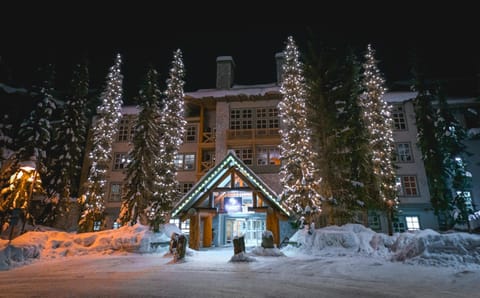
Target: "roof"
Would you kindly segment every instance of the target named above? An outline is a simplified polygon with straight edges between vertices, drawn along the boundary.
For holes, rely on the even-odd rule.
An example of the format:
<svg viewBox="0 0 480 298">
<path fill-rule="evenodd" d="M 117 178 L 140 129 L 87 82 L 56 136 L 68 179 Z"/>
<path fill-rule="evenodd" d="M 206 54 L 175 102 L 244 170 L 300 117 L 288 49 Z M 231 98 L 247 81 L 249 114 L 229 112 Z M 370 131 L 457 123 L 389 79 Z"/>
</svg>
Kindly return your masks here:
<svg viewBox="0 0 480 298">
<path fill-rule="evenodd" d="M 263 196 L 265 200 L 289 217 L 289 213 L 285 207 L 281 205 L 278 199 L 278 195 L 267 185 L 250 169 L 236 156 L 233 150 L 230 150 L 224 159 L 214 167 L 210 169 L 176 205 L 171 212 L 172 217 L 176 217 L 181 213 L 186 211 L 190 208 L 205 194 L 212 190 L 216 185 L 220 178 L 227 172 L 233 168 L 234 171 L 239 173 L 249 181 Z"/>
<path fill-rule="evenodd" d="M 186 97 L 197 98 L 211 97 L 218 98 L 229 96 L 233 96 L 244 95 L 248 96 L 257 95 L 264 95 L 268 93 L 280 93 L 280 87 L 274 83 L 270 84 L 248 85 L 235 85 L 230 89 L 200 89 L 194 92 L 189 92 L 185 93 Z"/>
</svg>

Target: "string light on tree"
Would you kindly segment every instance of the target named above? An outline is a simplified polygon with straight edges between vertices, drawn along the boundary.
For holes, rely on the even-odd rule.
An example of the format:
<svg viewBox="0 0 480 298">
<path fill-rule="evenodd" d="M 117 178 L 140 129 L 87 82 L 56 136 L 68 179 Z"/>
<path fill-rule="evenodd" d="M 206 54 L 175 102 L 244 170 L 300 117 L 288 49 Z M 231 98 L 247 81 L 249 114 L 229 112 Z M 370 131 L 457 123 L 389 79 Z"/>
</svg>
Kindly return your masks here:
<svg viewBox="0 0 480 298">
<path fill-rule="evenodd" d="M 364 90 L 360 98 L 360 104 L 363 110 L 363 117 L 369 133 L 369 138 L 372 155 L 373 170 L 375 178 L 374 182 L 378 192 L 379 206 L 387 207 L 390 209 L 398 204 L 395 180 L 395 169 L 393 161 L 395 155 L 393 135 L 393 120 L 391 116 L 391 108 L 384 99 L 384 95 L 387 89 L 384 86 L 385 82 L 377 66 L 377 62 L 374 57 L 374 50 L 369 43 L 365 57 L 365 61 L 363 65 L 363 74 L 362 85 Z"/>
<path fill-rule="evenodd" d="M 106 188 L 106 174 L 112 158 L 112 144 L 118 131 L 118 123 L 121 116 L 122 97 L 123 89 L 122 90 L 123 76 L 121 73 L 121 64 L 122 62 L 120 54 L 117 54 L 114 65 L 110 69 L 107 79 L 106 86 L 101 95 L 101 103 L 97 110 L 98 117 L 93 127 L 93 148 L 89 156 L 92 163 L 88 176 L 86 193 L 82 196 L 83 210 L 79 225 L 79 232 L 89 232 L 100 229 L 104 219 L 105 204 L 104 200 Z"/>
<path fill-rule="evenodd" d="M 321 197 L 317 190 L 320 180 L 316 176 L 316 171 L 314 165 L 314 161 L 316 154 L 313 152 L 310 140 L 311 134 L 307 121 L 305 79 L 303 75 L 303 66 L 299 59 L 299 51 L 291 35 L 287 41 L 286 47 L 283 53 L 285 61 L 283 67 L 283 77 L 280 90 L 283 99 L 278 103 L 279 115 L 282 122 L 280 131 L 281 137 L 281 142 L 280 147 L 282 164 L 280 173 L 283 190 L 281 197 L 283 201 L 288 207 L 296 212 L 299 217 L 307 214 L 309 210 L 313 212 L 320 211 L 321 201 Z"/>
</svg>

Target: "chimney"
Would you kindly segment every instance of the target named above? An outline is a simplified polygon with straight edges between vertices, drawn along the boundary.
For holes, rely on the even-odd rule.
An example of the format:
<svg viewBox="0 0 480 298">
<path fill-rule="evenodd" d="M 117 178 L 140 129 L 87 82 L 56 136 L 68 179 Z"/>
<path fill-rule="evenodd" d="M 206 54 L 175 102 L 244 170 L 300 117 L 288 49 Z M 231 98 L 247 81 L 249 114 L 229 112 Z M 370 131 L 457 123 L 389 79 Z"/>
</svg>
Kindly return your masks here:
<svg viewBox="0 0 480 298">
<path fill-rule="evenodd" d="M 276 65 L 277 75 L 277 85 L 280 85 L 282 81 L 283 77 L 283 71 L 284 57 L 284 53 L 282 52 L 280 52 L 275 54 Z"/>
<path fill-rule="evenodd" d="M 217 66 L 216 89 L 229 89 L 232 87 L 234 79 L 234 69 L 235 65 L 232 56 L 220 56 L 216 58 Z"/>
</svg>

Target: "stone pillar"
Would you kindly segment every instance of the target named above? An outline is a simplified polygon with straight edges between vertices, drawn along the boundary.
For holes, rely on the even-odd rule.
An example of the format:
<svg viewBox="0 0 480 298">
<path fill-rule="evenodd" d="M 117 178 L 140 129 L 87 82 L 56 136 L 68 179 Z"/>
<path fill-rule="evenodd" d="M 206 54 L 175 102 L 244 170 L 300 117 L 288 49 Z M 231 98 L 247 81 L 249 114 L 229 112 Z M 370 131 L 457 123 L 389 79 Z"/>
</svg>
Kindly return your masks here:
<svg viewBox="0 0 480 298">
<path fill-rule="evenodd" d="M 277 77 L 277 85 L 280 85 L 282 81 L 283 77 L 283 66 L 285 58 L 283 52 L 280 52 L 275 54 L 276 65 Z"/>
<path fill-rule="evenodd" d="M 232 87 L 234 79 L 234 67 L 235 65 L 232 56 L 220 56 L 216 58 L 217 66 L 216 89 L 229 89 Z"/>
</svg>

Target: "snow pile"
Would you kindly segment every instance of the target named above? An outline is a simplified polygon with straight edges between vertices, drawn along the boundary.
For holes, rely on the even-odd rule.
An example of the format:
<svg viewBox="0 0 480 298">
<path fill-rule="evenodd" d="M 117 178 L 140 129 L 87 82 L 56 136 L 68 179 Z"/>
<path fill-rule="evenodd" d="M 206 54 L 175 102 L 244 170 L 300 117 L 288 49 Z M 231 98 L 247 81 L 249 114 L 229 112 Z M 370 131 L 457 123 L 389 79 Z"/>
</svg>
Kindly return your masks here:
<svg viewBox="0 0 480 298">
<path fill-rule="evenodd" d="M 440 234 L 432 230 L 427 229 L 413 233 L 401 233 L 392 247 L 393 254 L 392 261 L 400 261 L 411 264 L 418 264 L 438 266 L 449 266 L 456 267 L 460 264 L 465 264 L 480 265 L 480 236 L 466 233 L 462 233 Z"/>
<path fill-rule="evenodd" d="M 34 259 L 45 258 L 54 258 L 95 254 L 132 253 L 147 253 L 167 250 L 171 232 L 182 233 L 176 225 L 168 224 L 164 225 L 159 233 L 153 233 L 148 226 L 137 224 L 133 226 L 127 226 L 114 230 L 109 230 L 92 233 L 84 233 L 80 234 L 63 232 L 56 231 L 28 232 L 12 240 L 9 246 L 8 240 L 0 240 L 0 270 L 4 270 L 29 263 Z"/>
<path fill-rule="evenodd" d="M 252 262 L 256 261 L 256 259 L 250 256 L 246 253 L 245 252 L 241 252 L 231 257 L 230 262 Z"/>
<path fill-rule="evenodd" d="M 384 255 L 388 253 L 388 247 L 393 241 L 390 237 L 384 234 L 378 234 L 370 229 L 358 224 L 349 224 L 342 226 L 334 226 L 313 230 L 301 230 L 295 233 L 290 240 L 290 244 L 284 250 L 293 250 L 298 249 L 308 254 L 317 255 L 339 256 L 351 254 L 373 255 L 371 254 Z"/>
<path fill-rule="evenodd" d="M 280 249 L 276 248 L 264 248 L 260 246 L 257 246 L 252 249 L 250 253 L 255 255 L 262 256 L 285 256 L 285 255 Z"/>
<path fill-rule="evenodd" d="M 412 232 L 398 233 L 392 236 L 376 232 L 359 224 L 348 224 L 340 227 L 334 226 L 313 230 L 299 230 L 290 240 L 290 244 L 282 250 L 286 252 L 299 252 L 310 255 L 329 256 L 372 256 L 381 257 L 388 260 L 410 264 L 457 267 L 480 267 L 480 235 L 460 233 L 441 234 L 429 229 Z"/>
</svg>

